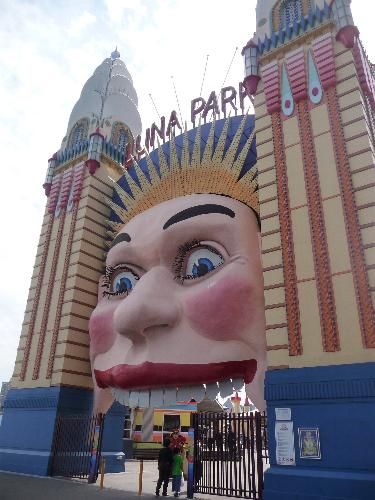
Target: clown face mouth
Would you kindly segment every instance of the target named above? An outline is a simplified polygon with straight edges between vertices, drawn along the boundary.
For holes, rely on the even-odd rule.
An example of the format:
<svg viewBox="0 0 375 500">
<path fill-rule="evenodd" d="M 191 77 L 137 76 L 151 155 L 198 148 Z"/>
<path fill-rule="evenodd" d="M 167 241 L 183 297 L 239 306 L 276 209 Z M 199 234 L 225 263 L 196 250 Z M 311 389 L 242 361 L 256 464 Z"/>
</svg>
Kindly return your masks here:
<svg viewBox="0 0 375 500">
<path fill-rule="evenodd" d="M 103 389 L 111 387 L 114 397 L 121 403 L 132 407 L 139 406 L 144 407 L 165 404 L 172 404 L 176 402 L 185 402 L 193 399 L 198 402 L 204 398 L 215 399 L 219 394 L 224 398 L 231 395 L 234 390 L 241 390 L 244 384 L 251 384 L 257 369 L 257 361 L 253 360 L 231 361 L 203 364 L 188 364 L 156 363 L 146 362 L 139 365 L 120 364 L 104 371 L 95 370 L 95 376 L 98 386 Z"/>
</svg>

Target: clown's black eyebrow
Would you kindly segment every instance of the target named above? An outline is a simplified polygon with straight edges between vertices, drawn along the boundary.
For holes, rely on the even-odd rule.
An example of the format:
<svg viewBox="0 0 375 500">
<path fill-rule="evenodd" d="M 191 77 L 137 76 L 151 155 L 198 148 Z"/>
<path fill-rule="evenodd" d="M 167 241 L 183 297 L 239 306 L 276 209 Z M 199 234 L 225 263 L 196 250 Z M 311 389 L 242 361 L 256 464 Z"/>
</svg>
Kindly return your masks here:
<svg viewBox="0 0 375 500">
<path fill-rule="evenodd" d="M 235 218 L 235 213 L 230 209 L 224 206 L 213 204 L 206 204 L 188 208 L 176 214 L 169 219 L 163 226 L 163 230 L 165 230 L 172 225 L 187 219 L 201 215 L 206 214 L 217 213 L 226 215 L 232 218 Z"/>
<path fill-rule="evenodd" d="M 122 234 L 117 235 L 113 241 L 110 248 L 112 249 L 116 244 L 123 242 L 130 242 L 131 240 L 131 238 L 129 234 L 125 233 L 120 233 Z"/>
</svg>

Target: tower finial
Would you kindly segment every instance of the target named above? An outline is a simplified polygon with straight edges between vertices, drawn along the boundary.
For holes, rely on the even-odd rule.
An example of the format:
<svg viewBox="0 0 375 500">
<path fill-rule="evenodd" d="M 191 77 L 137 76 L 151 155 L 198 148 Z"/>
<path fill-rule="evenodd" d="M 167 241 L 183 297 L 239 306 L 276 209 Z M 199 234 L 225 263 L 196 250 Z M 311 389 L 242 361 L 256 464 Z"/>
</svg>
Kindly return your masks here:
<svg viewBox="0 0 375 500">
<path fill-rule="evenodd" d="M 117 49 L 117 44 L 115 49 L 111 54 L 111 59 L 113 60 L 118 59 L 120 58 L 120 54 Z"/>
</svg>

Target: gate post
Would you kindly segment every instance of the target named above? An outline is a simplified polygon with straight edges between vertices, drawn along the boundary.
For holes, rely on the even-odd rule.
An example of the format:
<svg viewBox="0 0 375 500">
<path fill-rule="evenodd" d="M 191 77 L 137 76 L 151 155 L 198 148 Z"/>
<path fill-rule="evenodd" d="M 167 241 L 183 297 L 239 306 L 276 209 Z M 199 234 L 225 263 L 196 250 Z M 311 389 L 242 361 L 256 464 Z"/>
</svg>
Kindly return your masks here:
<svg viewBox="0 0 375 500">
<path fill-rule="evenodd" d="M 196 414 L 191 414 L 191 419 L 187 442 L 188 446 L 187 454 L 188 468 L 187 493 L 187 499 L 194 499 L 194 468 L 195 446 L 195 434 Z"/>
</svg>

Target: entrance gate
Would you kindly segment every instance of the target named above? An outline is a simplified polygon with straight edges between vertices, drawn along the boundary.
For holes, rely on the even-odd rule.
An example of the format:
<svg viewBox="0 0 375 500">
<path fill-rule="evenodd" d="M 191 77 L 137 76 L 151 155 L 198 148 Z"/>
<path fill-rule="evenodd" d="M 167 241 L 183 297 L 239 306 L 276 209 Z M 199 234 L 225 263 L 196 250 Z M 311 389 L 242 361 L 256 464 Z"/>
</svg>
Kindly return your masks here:
<svg viewBox="0 0 375 500">
<path fill-rule="evenodd" d="M 260 413 L 240 414 L 208 413 L 198 413 L 193 415 L 194 439 L 194 491 L 207 494 L 247 498 L 255 500 L 261 500 L 263 489 L 263 475 L 264 467 L 268 462 L 267 422 L 265 415 Z"/>
<path fill-rule="evenodd" d="M 88 478 L 89 482 L 95 482 L 98 475 L 101 452 L 101 447 L 104 424 L 104 415 L 89 416 L 85 415 L 71 415 L 67 416 L 59 416 L 56 421 L 54 440 L 52 451 L 51 464 L 50 472 L 52 476 L 74 477 L 81 478 Z"/>
</svg>

